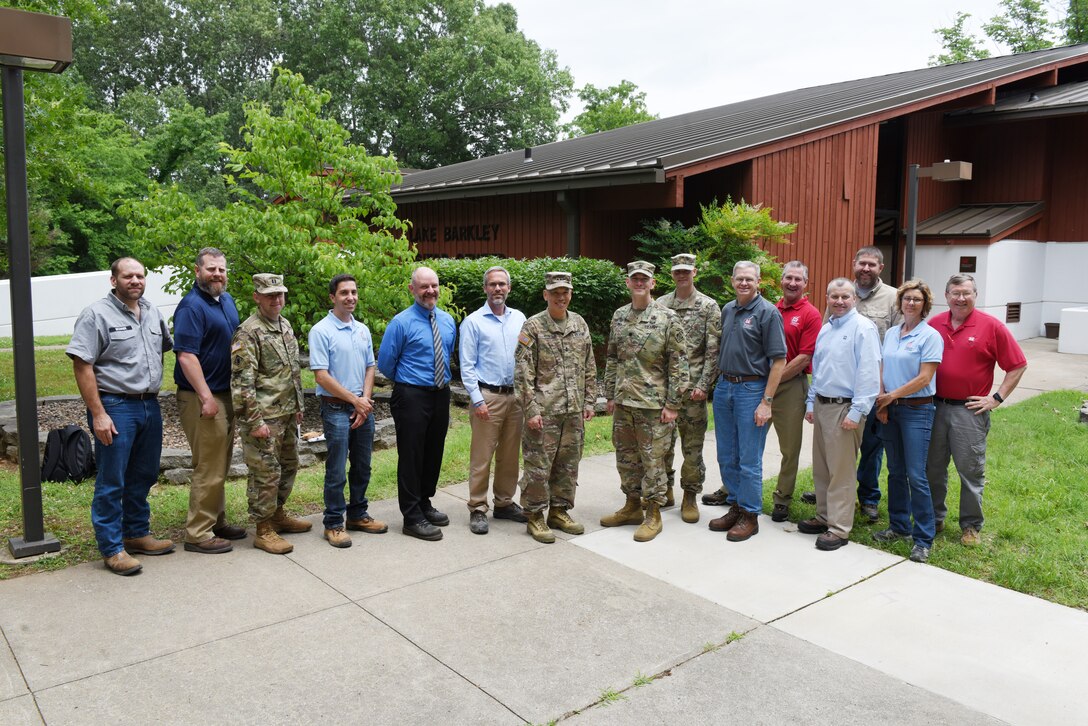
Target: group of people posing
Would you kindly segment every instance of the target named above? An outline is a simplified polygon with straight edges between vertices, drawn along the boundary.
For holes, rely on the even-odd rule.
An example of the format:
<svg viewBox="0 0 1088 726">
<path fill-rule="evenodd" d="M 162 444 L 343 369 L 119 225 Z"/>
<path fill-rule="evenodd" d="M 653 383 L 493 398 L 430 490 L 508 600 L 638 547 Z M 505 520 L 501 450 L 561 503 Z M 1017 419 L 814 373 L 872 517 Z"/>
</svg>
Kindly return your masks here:
<svg viewBox="0 0 1088 726">
<path fill-rule="evenodd" d="M 872 533 L 878 541 L 913 538 L 912 560 L 925 561 L 947 514 L 944 502 L 950 456 L 961 478 L 960 523 L 964 545 L 980 541 L 988 413 L 1014 390 L 1027 363 L 1021 350 L 1002 323 L 974 308 L 977 291 L 970 275 L 954 275 L 945 288 L 950 310 L 927 322 L 933 295 L 924 283 L 912 280 L 896 290 L 881 283 L 882 254 L 868 246 L 854 256 L 855 279 L 837 278 L 827 288 L 827 322 L 807 299 L 808 269 L 797 260 L 783 266 L 781 301 L 773 305 L 759 294 L 760 270 L 753 262 L 736 263 L 731 281 L 737 298 L 722 308 L 695 288 L 695 255 L 682 253 L 671 260 L 675 292 L 653 299 L 655 265 L 637 260 L 626 267 L 631 302 L 612 315 L 603 385 L 625 502 L 602 526 L 635 526 L 634 540 L 648 542 L 662 532 L 661 508 L 673 505 L 674 445 L 681 439 L 681 519 L 698 523 L 708 399 L 712 397 L 722 489 L 702 497 L 703 504 L 729 507 L 709 528 L 740 542 L 758 533 L 762 501 L 762 459 L 768 424 L 775 426 L 783 456 L 771 517 L 778 523 L 789 518 L 805 419 L 816 427 L 813 452 L 816 516 L 797 523 L 825 551 L 848 543 L 857 495 L 863 516 L 876 522 L 882 451 L 887 450 L 889 528 Z M 225 517 L 224 487 L 237 430 L 249 473 L 247 493 L 255 547 L 277 555 L 293 550 L 281 534 L 308 532 L 313 524 L 284 511 L 297 472 L 299 429 L 303 414 L 298 341 L 282 311 L 287 291 L 280 274 L 253 275 L 255 312 L 243 323 L 227 291 L 227 262 L 221 250 L 205 247 L 195 259 L 196 283 L 175 310 L 173 337 L 159 310 L 144 299 L 145 268 L 131 257 L 111 265 L 111 292 L 81 312 L 68 350 L 93 433 L 98 470 L 91 516 L 99 549 L 110 572 L 129 576 L 142 568 L 133 555 L 167 555 L 176 545 L 151 535 L 148 493 L 158 476 L 163 424 L 158 402 L 165 352 L 175 350 L 178 415 L 192 450 L 193 470 L 184 546 L 188 552 L 227 553 L 248 531 Z M 575 285 L 570 272 L 547 272 L 543 294 L 547 308 L 530 318 L 506 305 L 512 282 L 506 269 L 496 265 L 482 276 L 486 303 L 461 322 L 458 352 L 462 383 L 472 402 L 468 523 L 473 534 L 488 534 L 488 516 L 523 523 L 535 541 L 555 542 L 554 529 L 576 535 L 585 529 L 572 517 L 586 421 L 593 417 L 599 388 L 589 327 L 570 306 Z M 458 331 L 452 316 L 437 307 L 440 280 L 432 268 L 418 267 L 408 285 L 415 302 L 390 321 L 376 356 L 368 327 L 354 318 L 359 283 L 348 274 L 329 281 L 330 312 L 310 330 L 308 343 L 326 443 L 323 530 L 332 547 L 351 547 L 351 532 L 385 534 L 389 526 L 369 515 L 367 493 L 373 444 L 375 369 L 394 383 L 389 404 L 396 428 L 398 497 L 405 535 L 436 542 L 451 519 L 433 505 L 449 422 L 451 367 Z M 991 396 L 995 363 L 1007 373 Z"/>
</svg>

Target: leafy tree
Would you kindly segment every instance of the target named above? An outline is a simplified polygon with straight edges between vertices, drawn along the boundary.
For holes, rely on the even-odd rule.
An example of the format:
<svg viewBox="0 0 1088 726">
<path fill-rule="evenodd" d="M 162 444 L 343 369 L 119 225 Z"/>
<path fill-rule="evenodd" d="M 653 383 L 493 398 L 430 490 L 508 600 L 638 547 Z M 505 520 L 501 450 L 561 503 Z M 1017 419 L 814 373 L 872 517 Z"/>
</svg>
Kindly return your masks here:
<svg viewBox="0 0 1088 726">
<path fill-rule="evenodd" d="M 987 23 L 983 25 L 983 30 L 991 39 L 1008 48 L 1014 53 L 1033 51 L 1052 47 L 1055 42 L 1052 35 L 1054 24 L 1050 22 L 1046 8 L 1041 0 L 1001 0 L 1001 5 L 1004 10 L 1002 14 L 996 15 Z"/>
<path fill-rule="evenodd" d="M 687 228 L 678 222 L 663 219 L 644 223 L 643 232 L 633 238 L 639 243 L 639 254 L 657 265 L 657 289 L 662 295 L 674 288 L 670 272 L 671 256 L 681 252 L 694 252 L 697 257 L 697 288 L 722 304 L 736 298 L 731 282 L 733 266 L 740 260 L 754 261 L 761 269 L 760 292 L 773 301 L 778 298 L 781 267 L 774 256 L 762 248 L 758 243 L 787 243 L 786 237 L 796 231 L 796 224 L 776 221 L 771 215 L 772 209 L 748 204 L 742 200 L 738 204 L 728 198 L 720 207 L 716 200 L 709 205 L 700 207 L 700 218 L 696 225 Z"/>
<path fill-rule="evenodd" d="M 361 147 L 348 143 L 349 133 L 322 113 L 331 95 L 306 86 L 301 75 L 281 69 L 275 73 L 273 103 L 250 102 L 245 109 L 244 146 L 222 145 L 228 159 L 226 181 L 235 200 L 225 207 L 199 207 L 199 200 L 176 184 L 150 186 L 146 200 L 127 203 L 122 210 L 128 219 L 136 255 L 151 268 L 173 267 L 169 288 L 180 292 L 192 284 L 191 261 L 202 246 L 217 246 L 226 253 L 234 280 L 234 289 L 241 311 L 251 311 L 252 273 L 281 272 L 290 291 L 289 315 L 303 336 L 328 310 L 327 281 L 342 271 L 356 275 L 361 293 L 356 315 L 379 335 L 392 315 L 410 302 L 406 286 L 413 267 L 414 252 L 402 234 L 407 225 L 397 218 L 389 188 L 401 179 L 393 157 L 372 157 Z"/>
<path fill-rule="evenodd" d="M 657 119 L 657 115 L 649 112 L 646 106 L 646 93 L 638 90 L 637 85 L 627 80 L 621 80 L 620 84 L 604 88 L 598 88 L 591 84 L 587 84 L 577 93 L 584 106 L 584 110 L 574 118 L 567 128 L 571 136 L 577 136 L 600 132 Z"/>
<path fill-rule="evenodd" d="M 1064 39 L 1066 43 L 1073 44 L 1088 42 L 1088 0 L 1069 0 L 1066 16 L 1058 22 L 1064 33 Z"/>
<path fill-rule="evenodd" d="M 952 26 L 937 29 L 933 32 L 941 37 L 943 53 L 930 57 L 929 62 L 930 66 L 945 65 L 990 57 L 990 51 L 982 47 L 982 41 L 976 36 L 967 32 L 964 28 L 965 23 L 971 14 L 958 11 Z"/>
</svg>

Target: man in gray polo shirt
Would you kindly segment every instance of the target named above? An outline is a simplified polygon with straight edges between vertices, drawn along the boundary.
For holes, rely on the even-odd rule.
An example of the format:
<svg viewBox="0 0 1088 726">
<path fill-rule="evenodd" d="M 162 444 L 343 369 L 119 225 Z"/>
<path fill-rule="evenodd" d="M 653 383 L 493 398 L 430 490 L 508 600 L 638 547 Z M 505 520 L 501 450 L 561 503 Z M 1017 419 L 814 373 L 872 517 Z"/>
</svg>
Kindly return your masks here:
<svg viewBox="0 0 1088 726">
<path fill-rule="evenodd" d="M 723 308 L 718 366 L 720 372 L 713 403 L 718 462 L 723 485 L 728 492 L 729 512 L 709 523 L 711 531 L 728 531 L 728 541 L 743 541 L 758 533 L 758 515 L 762 509 L 762 461 L 772 401 L 779 384 L 787 353 L 782 317 L 776 307 L 759 294 L 760 268 L 751 261 L 740 261 L 734 266 L 732 282 L 737 297 Z"/>
<path fill-rule="evenodd" d="M 150 533 L 150 509 L 147 499 L 150 488 L 157 481 L 162 443 L 162 419 L 157 395 L 162 384 L 163 354 L 172 348 L 172 340 L 161 312 L 142 297 L 145 289 L 145 268 L 137 259 L 125 257 L 112 263 L 110 281 L 113 291 L 84 309 L 77 319 L 67 354 L 72 358 L 76 382 L 88 410 L 88 421 L 94 434 L 97 475 L 91 509 L 91 519 L 99 549 L 109 570 L 119 575 L 134 575 L 143 566 L 129 554 L 160 555 L 174 551 L 174 542 L 156 539 Z"/>
</svg>

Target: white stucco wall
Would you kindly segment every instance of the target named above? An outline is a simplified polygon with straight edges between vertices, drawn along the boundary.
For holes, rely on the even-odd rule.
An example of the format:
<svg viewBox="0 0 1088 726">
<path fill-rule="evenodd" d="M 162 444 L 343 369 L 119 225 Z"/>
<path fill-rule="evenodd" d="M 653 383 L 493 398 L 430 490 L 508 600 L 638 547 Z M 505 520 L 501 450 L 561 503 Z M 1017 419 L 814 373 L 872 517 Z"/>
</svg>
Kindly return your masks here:
<svg viewBox="0 0 1088 726">
<path fill-rule="evenodd" d="M 1004 321 L 1007 303 L 1021 303 L 1021 321 L 1008 326 L 1018 340 L 1044 335 L 1044 323 L 1060 322 L 1062 308 L 1088 305 L 1088 281 L 1084 278 L 1088 267 L 1088 243 L 1040 242 L 1017 240 L 1004 240 L 992 245 L 919 246 L 916 258 L 916 274 L 932 286 L 937 299 L 933 312 L 944 310 L 943 287 L 948 278 L 959 270 L 961 256 L 975 256 L 977 267 L 974 275 L 979 287 L 978 307 Z"/>
<path fill-rule="evenodd" d="M 32 283 L 32 298 L 34 325 L 34 336 L 71 334 L 76 318 L 83 308 L 96 299 L 104 296 L 110 289 L 109 279 L 110 275 L 108 271 L 81 273 L 33 278 Z M 168 320 L 182 296 L 166 294 L 162 289 L 169 277 L 169 271 L 148 273 L 145 298 L 155 304 Z M 0 280 L 0 337 L 12 336 L 10 280 Z"/>
</svg>

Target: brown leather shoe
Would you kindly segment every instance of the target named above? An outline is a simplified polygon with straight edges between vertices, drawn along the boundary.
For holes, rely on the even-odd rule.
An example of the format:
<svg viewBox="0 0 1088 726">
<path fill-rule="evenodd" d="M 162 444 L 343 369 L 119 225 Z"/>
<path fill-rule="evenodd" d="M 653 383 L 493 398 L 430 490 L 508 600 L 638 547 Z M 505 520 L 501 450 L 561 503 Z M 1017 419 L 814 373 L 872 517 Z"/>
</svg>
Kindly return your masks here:
<svg viewBox="0 0 1088 726">
<path fill-rule="evenodd" d="M 747 540 L 752 536 L 758 533 L 759 529 L 758 522 L 758 514 L 745 511 L 742 511 L 740 518 L 728 531 L 727 536 L 727 540 L 733 542 L 738 542 Z"/>
<path fill-rule="evenodd" d="M 217 554 L 230 552 L 233 548 L 232 544 L 227 540 L 219 537 L 213 537 L 199 543 L 184 542 L 184 551 L 208 554 Z"/>
<path fill-rule="evenodd" d="M 378 534 L 385 533 L 389 530 L 387 524 L 368 515 L 366 515 L 360 519 L 356 520 L 346 519 L 346 530 L 359 531 L 372 534 Z"/>
<path fill-rule="evenodd" d="M 324 537 L 333 547 L 340 548 L 347 548 L 352 546 L 352 542 L 351 538 L 346 532 L 343 527 L 338 527 L 334 528 L 326 528 L 324 531 Z"/>
<path fill-rule="evenodd" d="M 817 537 L 816 544 L 816 548 L 823 551 L 832 551 L 848 545 L 850 540 L 838 536 L 830 532 L 826 532 Z"/>
<path fill-rule="evenodd" d="M 105 566 L 112 572 L 119 575 L 126 576 L 135 574 L 141 570 L 142 566 L 140 562 L 131 556 L 126 551 L 122 550 L 114 555 L 104 559 Z"/>
<path fill-rule="evenodd" d="M 287 514 L 281 505 L 276 510 L 269 522 L 276 533 L 303 533 L 312 530 L 312 523 L 305 520 L 293 517 Z"/>
<path fill-rule="evenodd" d="M 734 503 L 727 512 L 723 516 L 713 519 L 709 523 L 709 528 L 711 531 L 722 532 L 729 531 L 741 518 L 742 511 L 738 505 Z"/>
<path fill-rule="evenodd" d="M 212 531 L 215 536 L 227 540 L 238 540 L 245 539 L 247 535 L 246 528 L 241 526 L 228 524 L 218 526 L 214 526 Z"/>
<path fill-rule="evenodd" d="M 806 534 L 817 534 L 817 535 L 825 533 L 828 529 L 827 525 L 822 522 L 817 518 L 814 517 L 798 522 L 797 528 L 799 532 Z"/>
<path fill-rule="evenodd" d="M 174 551 L 175 545 L 171 540 L 159 540 L 149 534 L 142 537 L 136 538 L 124 539 L 123 542 L 124 549 L 130 554 L 138 554 L 151 556 L 164 555 Z"/>
</svg>

